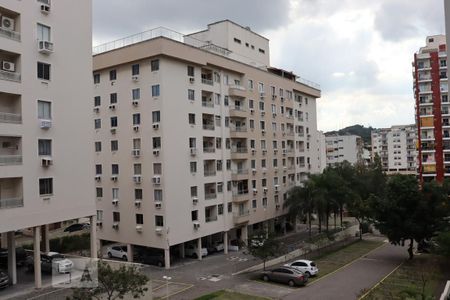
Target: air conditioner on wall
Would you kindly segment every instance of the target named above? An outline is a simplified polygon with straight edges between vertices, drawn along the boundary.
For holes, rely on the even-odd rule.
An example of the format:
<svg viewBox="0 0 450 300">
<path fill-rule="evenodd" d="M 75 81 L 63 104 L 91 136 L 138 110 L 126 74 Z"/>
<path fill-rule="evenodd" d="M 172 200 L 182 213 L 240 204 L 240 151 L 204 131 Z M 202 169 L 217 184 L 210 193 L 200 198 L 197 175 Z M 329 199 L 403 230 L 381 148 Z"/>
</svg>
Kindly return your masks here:
<svg viewBox="0 0 450 300">
<path fill-rule="evenodd" d="M 152 180 L 153 182 L 153 184 L 158 185 L 161 183 L 161 177 L 159 176 L 153 176 Z"/>
<path fill-rule="evenodd" d="M 4 16 L 1 17 L 1 22 L 0 27 L 5 30 L 12 31 L 14 31 L 15 25 L 15 20 L 11 18 Z"/>
<path fill-rule="evenodd" d="M 52 158 L 42 158 L 41 161 L 41 166 L 44 167 L 48 167 L 52 165 L 53 163 Z"/>
<path fill-rule="evenodd" d="M 134 82 L 139 81 L 139 75 L 133 75 L 132 77 L 132 81 L 136 81 Z"/>
<path fill-rule="evenodd" d="M 153 123 L 152 127 L 154 127 L 152 128 L 156 130 L 159 129 L 160 125 L 159 123 Z"/>
<path fill-rule="evenodd" d="M 50 5 L 48 4 L 42 4 L 40 8 L 41 12 L 45 14 L 48 14 L 50 11 Z"/>
<path fill-rule="evenodd" d="M 2 63 L 1 67 L 3 71 L 14 72 L 15 72 L 15 64 L 12 62 L 6 61 L 2 61 Z"/>
</svg>

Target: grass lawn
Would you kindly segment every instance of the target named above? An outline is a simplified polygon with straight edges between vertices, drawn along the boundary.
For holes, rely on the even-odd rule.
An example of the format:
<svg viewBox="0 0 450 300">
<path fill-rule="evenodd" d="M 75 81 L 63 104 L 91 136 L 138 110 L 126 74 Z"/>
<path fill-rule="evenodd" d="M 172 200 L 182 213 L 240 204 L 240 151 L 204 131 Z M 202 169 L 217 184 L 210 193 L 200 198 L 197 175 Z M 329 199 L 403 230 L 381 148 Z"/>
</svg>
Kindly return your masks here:
<svg viewBox="0 0 450 300">
<path fill-rule="evenodd" d="M 412 261 L 408 260 L 367 295 L 362 299 L 367 300 L 398 299 L 437 299 L 442 291 L 438 285 L 447 279 L 448 274 L 450 267 L 450 262 L 445 260 L 441 257 L 434 255 L 424 254 L 415 257 Z M 422 298 L 421 294 L 425 294 L 425 298 Z"/>
<path fill-rule="evenodd" d="M 266 300 L 269 298 L 265 298 L 254 296 L 238 293 L 230 291 L 221 290 L 213 293 L 202 296 L 194 300 Z"/>
</svg>

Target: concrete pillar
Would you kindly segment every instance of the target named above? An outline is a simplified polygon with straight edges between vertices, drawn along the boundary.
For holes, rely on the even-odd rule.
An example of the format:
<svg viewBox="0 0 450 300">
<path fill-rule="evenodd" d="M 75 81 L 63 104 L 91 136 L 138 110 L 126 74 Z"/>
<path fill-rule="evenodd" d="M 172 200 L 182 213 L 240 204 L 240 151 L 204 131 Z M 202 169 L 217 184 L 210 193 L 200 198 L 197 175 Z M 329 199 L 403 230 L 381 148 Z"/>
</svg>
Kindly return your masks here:
<svg viewBox="0 0 450 300">
<path fill-rule="evenodd" d="M 263 224 L 263 231 L 265 232 L 266 236 L 266 238 L 268 238 L 269 232 L 269 221 L 267 220 L 268 221 L 264 221 Z"/>
<path fill-rule="evenodd" d="M 248 243 L 248 229 L 247 225 L 244 225 L 241 229 L 241 239 L 245 244 L 246 246 Z"/>
<path fill-rule="evenodd" d="M 127 244 L 127 256 L 128 262 L 133 262 L 133 245 L 131 244 Z"/>
<path fill-rule="evenodd" d="M 96 224 L 97 220 L 96 219 L 96 215 L 90 217 L 90 225 L 91 223 L 90 230 L 90 257 L 93 259 L 97 259 L 98 257 L 97 239 L 96 230 Z"/>
<path fill-rule="evenodd" d="M 179 250 L 180 258 L 185 258 L 185 252 L 184 243 L 181 243 L 179 246 Z"/>
<path fill-rule="evenodd" d="M 5 248 L 6 250 L 7 246 L 7 233 L 3 233 L 2 232 L 0 241 L 1 245 L 1 248 Z"/>
<path fill-rule="evenodd" d="M 34 267 L 35 287 L 36 289 L 40 289 L 42 286 L 41 269 L 40 252 L 41 254 L 40 243 L 40 238 L 41 228 L 42 227 L 38 226 L 33 228 L 34 242 L 34 254 L 33 252 L 34 258 Z"/>
<path fill-rule="evenodd" d="M 274 219 L 270 219 L 269 222 L 269 233 L 273 233 L 275 230 L 275 221 Z"/>
<path fill-rule="evenodd" d="M 228 232 L 224 232 L 223 235 L 224 252 L 224 254 L 228 254 Z"/>
<path fill-rule="evenodd" d="M 202 260 L 202 256 L 201 252 L 202 246 L 202 239 L 200 238 L 198 238 L 197 243 L 197 254 L 198 260 Z"/>
<path fill-rule="evenodd" d="M 16 258 L 15 235 L 14 231 L 12 231 L 7 233 L 8 254 L 8 273 L 14 285 L 17 283 L 17 273 Z"/>
<path fill-rule="evenodd" d="M 170 248 L 166 248 L 168 249 L 164 249 L 164 257 L 165 265 L 165 269 L 170 269 L 170 263 L 171 265 L 170 256 Z M 184 253 L 184 246 L 183 248 L 183 255 Z M 185 245 L 183 244 L 182 244 L 183 246 Z"/>
<path fill-rule="evenodd" d="M 41 225 L 42 243 L 42 247 L 43 247 L 42 251 L 45 253 L 50 252 L 49 232 L 49 225 L 47 224 L 42 226 Z"/>
</svg>

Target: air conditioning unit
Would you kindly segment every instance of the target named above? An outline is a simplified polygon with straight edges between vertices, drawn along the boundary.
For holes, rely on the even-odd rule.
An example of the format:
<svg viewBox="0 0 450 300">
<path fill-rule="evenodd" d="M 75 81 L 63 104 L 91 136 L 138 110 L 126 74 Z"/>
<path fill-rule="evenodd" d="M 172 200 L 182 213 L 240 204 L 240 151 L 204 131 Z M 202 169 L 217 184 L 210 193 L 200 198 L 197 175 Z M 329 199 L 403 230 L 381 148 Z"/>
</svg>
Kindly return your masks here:
<svg viewBox="0 0 450 300">
<path fill-rule="evenodd" d="M 278 149 L 274 149 L 274 154 L 277 154 L 278 153 Z"/>
<path fill-rule="evenodd" d="M 96 181 L 101 181 L 101 175 L 96 175 L 95 178 Z"/>
<path fill-rule="evenodd" d="M 133 129 L 136 133 L 137 132 L 139 131 L 139 127 L 141 126 L 137 125 L 133 125 Z"/>
<path fill-rule="evenodd" d="M 282 207 L 281 206 L 280 204 L 276 204 L 276 210 L 278 210 Z"/>
<path fill-rule="evenodd" d="M 50 5 L 48 4 L 42 4 L 40 7 L 41 12 L 45 14 L 48 14 L 50 11 Z"/>
<path fill-rule="evenodd" d="M 153 123 L 152 125 L 153 129 L 158 130 L 160 126 L 160 124 L 158 123 Z"/>
<path fill-rule="evenodd" d="M 263 190 L 266 195 L 268 191 L 268 188 L 266 187 L 264 187 Z"/>
<path fill-rule="evenodd" d="M 199 204 L 198 203 L 198 199 L 199 201 L 198 197 L 193 197 L 192 199 L 193 205 Z"/>
<path fill-rule="evenodd" d="M 160 202 L 155 202 L 155 208 L 157 209 L 161 209 L 162 207 L 162 203 Z"/>
<path fill-rule="evenodd" d="M 120 223 L 116 222 L 114 224 L 113 222 L 112 228 L 117 230 L 119 228 L 119 224 Z"/>
<path fill-rule="evenodd" d="M 14 31 L 15 25 L 15 20 L 11 18 L 4 16 L 2 16 L 1 19 L 1 25 L 0 27 L 5 30 L 12 31 Z"/>
<path fill-rule="evenodd" d="M 135 82 L 139 81 L 139 75 L 133 75 L 132 77 L 132 81 L 136 81 Z"/>
<path fill-rule="evenodd" d="M 253 176 L 254 175 L 256 174 L 256 169 L 252 169 Z"/>
<path fill-rule="evenodd" d="M 140 155 L 140 149 L 133 149 L 132 151 L 132 155 L 135 157 L 139 157 Z"/>
<path fill-rule="evenodd" d="M 279 187 L 281 187 L 279 185 L 275 185 L 274 187 L 275 191 L 279 191 Z"/>
<path fill-rule="evenodd" d="M 265 112 L 263 111 L 261 111 L 261 116 L 265 116 Z"/>
<path fill-rule="evenodd" d="M 200 223 L 198 222 L 194 222 L 193 225 L 194 229 L 198 229 L 200 227 Z"/>
<path fill-rule="evenodd" d="M 2 66 L 1 66 L 3 71 L 14 72 L 15 72 L 15 64 L 12 62 L 6 61 L 2 61 Z"/>
<path fill-rule="evenodd" d="M 142 225 L 137 225 L 136 228 L 137 233 L 138 232 L 142 232 L 143 230 L 143 229 Z"/>
<path fill-rule="evenodd" d="M 252 148 L 251 151 L 253 155 L 256 153 L 256 149 L 254 148 Z"/>
<path fill-rule="evenodd" d="M 97 106 L 93 108 L 93 110 L 95 113 L 99 113 L 100 109 L 98 106 Z"/>
<path fill-rule="evenodd" d="M 257 189 L 253 189 L 253 195 L 256 195 L 257 193 Z"/>
<path fill-rule="evenodd" d="M 261 91 L 260 94 L 261 99 L 262 98 L 265 97 L 265 92 Z"/>
<path fill-rule="evenodd" d="M 282 151 L 283 155 L 286 155 L 287 153 L 287 149 L 283 149 Z"/>
<path fill-rule="evenodd" d="M 136 184 L 140 184 L 142 180 L 142 179 L 141 175 L 135 175 L 133 176 L 133 180 Z"/>
<path fill-rule="evenodd" d="M 140 200 L 135 200 L 134 205 L 135 203 L 135 207 L 140 208 L 142 203 L 142 201 Z"/>
<path fill-rule="evenodd" d="M 272 95 L 272 100 L 275 100 L 277 96 L 276 95 Z"/>
<path fill-rule="evenodd" d="M 190 148 L 190 152 L 191 156 L 195 156 L 197 153 L 197 149 L 195 148 Z"/>
<path fill-rule="evenodd" d="M 42 41 L 38 41 L 38 50 L 40 53 L 47 54 L 53 53 L 54 46 L 52 42 L 48 41 L 46 41 L 40 40 Z"/>
<path fill-rule="evenodd" d="M 100 220 L 97 220 L 96 223 L 97 226 L 101 227 L 103 224 L 104 223 Z"/>
<path fill-rule="evenodd" d="M 254 109 L 250 109 L 250 113 L 253 115 L 255 111 Z"/>
<path fill-rule="evenodd" d="M 52 127 L 52 121 L 50 120 L 40 120 L 40 124 L 39 124 L 41 129 L 48 129 Z"/>
<path fill-rule="evenodd" d="M 118 199 L 113 199 L 112 202 L 113 205 L 116 206 L 118 205 L 119 201 Z"/>
<path fill-rule="evenodd" d="M 112 175 L 111 178 L 112 181 L 117 181 L 118 180 L 118 176 L 116 175 Z"/>
<path fill-rule="evenodd" d="M 275 118 L 277 114 L 275 113 L 272 114 L 273 118 Z"/>
<path fill-rule="evenodd" d="M 160 150 L 159 149 L 155 149 L 154 151 L 153 149 L 153 155 L 158 156 L 159 156 L 160 152 Z"/>
<path fill-rule="evenodd" d="M 161 183 L 161 177 L 159 176 L 153 176 L 152 180 L 153 184 L 158 185 Z"/>
<path fill-rule="evenodd" d="M 195 78 L 193 77 L 189 77 L 189 81 L 191 84 L 195 83 Z"/>
<path fill-rule="evenodd" d="M 264 156 L 267 152 L 267 149 L 263 149 L 262 152 Z"/>
<path fill-rule="evenodd" d="M 114 110 L 116 109 L 116 105 L 115 104 L 111 104 L 110 106 L 109 104 L 109 109 Z"/>
<path fill-rule="evenodd" d="M 116 129 L 118 129 L 116 127 L 112 127 L 110 130 L 111 133 L 114 134 L 116 133 Z"/>
<path fill-rule="evenodd" d="M 139 105 L 139 101 L 137 100 L 133 100 L 132 103 L 132 105 L 136 107 L 137 106 Z"/>
<path fill-rule="evenodd" d="M 284 102 L 285 97 L 284 99 L 284 97 L 280 97 L 281 102 Z"/>
<path fill-rule="evenodd" d="M 41 166 L 44 167 L 48 167 L 52 165 L 53 164 L 52 159 L 53 158 L 42 158 L 41 161 Z"/>
<path fill-rule="evenodd" d="M 156 226 L 155 231 L 158 235 L 161 235 L 163 231 L 163 228 L 161 227 L 157 227 Z"/>
</svg>

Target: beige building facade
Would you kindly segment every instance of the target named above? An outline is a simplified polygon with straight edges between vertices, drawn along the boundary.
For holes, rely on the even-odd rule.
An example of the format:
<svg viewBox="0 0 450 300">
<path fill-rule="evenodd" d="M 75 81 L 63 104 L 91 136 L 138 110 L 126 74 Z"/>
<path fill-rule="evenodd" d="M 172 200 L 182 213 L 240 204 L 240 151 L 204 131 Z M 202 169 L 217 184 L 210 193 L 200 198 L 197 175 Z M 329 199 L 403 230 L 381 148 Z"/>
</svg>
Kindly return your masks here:
<svg viewBox="0 0 450 300">
<path fill-rule="evenodd" d="M 94 94 L 92 115 L 95 141 L 95 175 L 98 217 L 98 237 L 102 240 L 126 243 L 130 253 L 135 245 L 164 250 L 166 267 L 170 267 L 170 254 L 184 256 L 186 245 L 195 245 L 198 254 L 200 249 L 222 241 L 226 252 L 230 242 L 245 243 L 252 231 L 265 228 L 285 230 L 287 220 L 283 202 L 289 189 L 305 180 L 310 173 L 318 171 L 316 99 L 320 97 L 320 88 L 297 82 L 297 77 L 292 73 L 271 67 L 257 68 L 246 59 L 238 60 L 242 53 L 223 48 L 227 44 L 215 45 L 211 40 L 217 39 L 245 41 L 255 39 L 251 44 L 258 45 L 268 43 L 266 39 L 230 21 L 223 21 L 213 26 L 233 27 L 227 37 L 209 37 L 207 42 L 191 37 L 159 29 L 141 34 L 150 38 L 131 44 L 119 41 L 94 48 Z"/>
<path fill-rule="evenodd" d="M 0 0 L 0 184 L 0 232 L 2 236 L 2 247 L 8 246 L 9 259 L 8 270 L 14 284 L 17 280 L 15 257 L 15 231 L 31 227 L 34 232 L 35 261 L 39 263 L 39 242 L 43 231 L 44 251 L 48 251 L 48 225 L 66 220 L 95 215 L 94 186 L 90 176 L 93 162 L 91 134 L 89 115 L 92 109 L 86 100 L 92 98 L 91 14 L 91 1 L 14 1 Z M 40 264 L 35 263 L 35 287 L 41 287 Z M 92 233 L 95 240 L 95 229 Z"/>
</svg>

